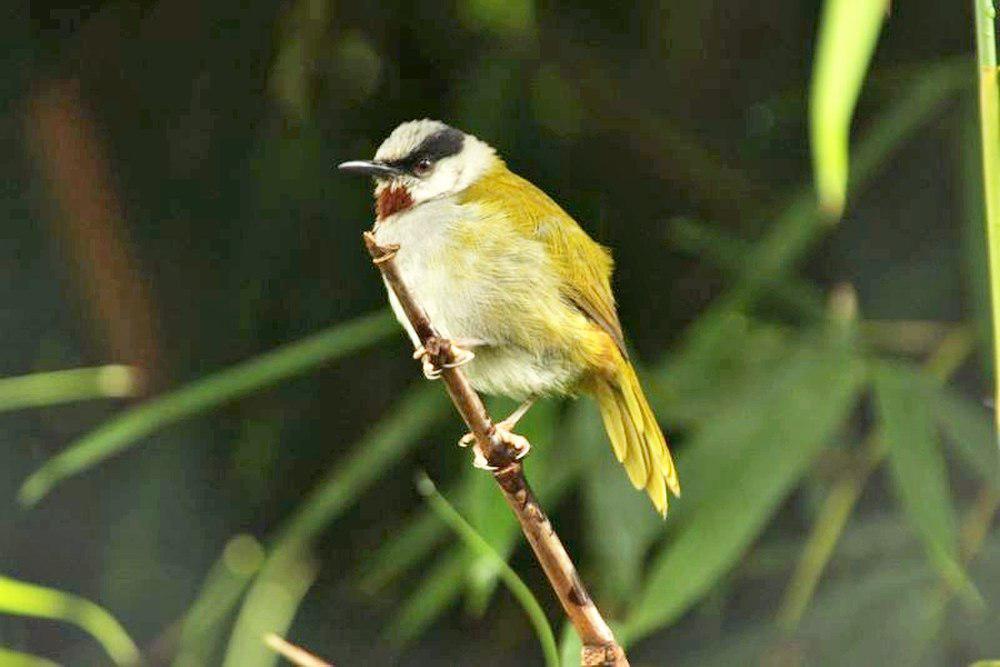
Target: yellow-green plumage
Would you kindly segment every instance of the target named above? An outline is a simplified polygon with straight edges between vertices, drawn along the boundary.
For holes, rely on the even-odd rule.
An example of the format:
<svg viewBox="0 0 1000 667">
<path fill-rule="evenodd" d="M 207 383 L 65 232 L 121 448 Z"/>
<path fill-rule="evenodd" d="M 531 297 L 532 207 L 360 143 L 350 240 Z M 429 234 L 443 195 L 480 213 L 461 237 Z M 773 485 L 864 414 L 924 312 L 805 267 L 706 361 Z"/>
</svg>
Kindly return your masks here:
<svg viewBox="0 0 1000 667">
<path fill-rule="evenodd" d="M 627 355 L 610 285 L 610 276 L 613 266 L 609 252 L 591 239 L 568 214 L 538 188 L 510 171 L 498 159 L 498 165 L 462 193 L 460 200 L 481 207 L 489 218 L 501 220 L 511 232 L 543 241 L 547 258 L 558 277 L 561 296 L 584 317 L 578 319 L 569 307 L 569 316 L 560 308 L 531 309 L 539 321 L 527 329 L 549 329 L 544 336 L 526 332 L 517 343 L 529 348 L 543 348 L 550 345 L 553 338 L 559 339 L 583 369 L 576 389 L 595 396 L 615 455 L 624 466 L 633 485 L 646 490 L 658 512 L 665 515 L 668 505 L 667 490 L 679 495 L 680 489 L 675 468 L 666 441 L 647 401 Z M 518 319 L 523 312 L 498 315 Z M 477 239 L 488 236 L 480 228 Z"/>
</svg>

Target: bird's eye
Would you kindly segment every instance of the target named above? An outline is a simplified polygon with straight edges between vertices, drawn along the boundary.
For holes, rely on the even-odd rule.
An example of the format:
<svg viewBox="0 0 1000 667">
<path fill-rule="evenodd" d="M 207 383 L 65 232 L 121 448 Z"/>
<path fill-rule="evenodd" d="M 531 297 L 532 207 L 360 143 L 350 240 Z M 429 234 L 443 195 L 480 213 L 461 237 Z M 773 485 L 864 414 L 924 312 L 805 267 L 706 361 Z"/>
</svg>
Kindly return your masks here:
<svg viewBox="0 0 1000 667">
<path fill-rule="evenodd" d="M 433 167 L 433 161 L 428 158 L 423 158 L 416 163 L 413 168 L 414 175 L 423 176 L 429 173 Z"/>
</svg>

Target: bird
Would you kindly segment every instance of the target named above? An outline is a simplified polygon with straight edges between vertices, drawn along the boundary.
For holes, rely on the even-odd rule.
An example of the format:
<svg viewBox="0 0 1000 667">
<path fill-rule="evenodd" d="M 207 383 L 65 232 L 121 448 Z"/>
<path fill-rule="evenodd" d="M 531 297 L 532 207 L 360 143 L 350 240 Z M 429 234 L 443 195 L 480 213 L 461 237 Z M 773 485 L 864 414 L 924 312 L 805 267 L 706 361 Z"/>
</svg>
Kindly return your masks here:
<svg viewBox="0 0 1000 667">
<path fill-rule="evenodd" d="M 544 397 L 590 395 L 596 400 L 612 449 L 635 489 L 645 489 L 659 515 L 667 517 L 668 492 L 680 496 L 678 475 L 666 439 L 645 396 L 627 350 L 610 283 L 613 266 L 610 251 L 590 238 L 581 226 L 542 190 L 513 172 L 490 144 L 440 121 L 426 119 L 403 122 L 380 144 L 372 160 L 351 160 L 338 165 L 339 170 L 374 178 L 375 220 L 372 232 L 378 244 L 399 246 L 395 258 L 399 274 L 442 338 L 449 340 L 455 365 L 461 365 L 473 388 L 485 394 L 506 396 L 522 403 L 513 414 L 496 424 L 496 435 L 521 457 L 528 452 L 528 441 L 512 431 L 534 401 Z M 393 293 L 387 289 L 392 310 L 411 338 L 428 379 L 440 375 Z M 489 467 L 477 448 L 476 465 Z M 459 444 L 475 443 L 469 434 Z"/>
</svg>

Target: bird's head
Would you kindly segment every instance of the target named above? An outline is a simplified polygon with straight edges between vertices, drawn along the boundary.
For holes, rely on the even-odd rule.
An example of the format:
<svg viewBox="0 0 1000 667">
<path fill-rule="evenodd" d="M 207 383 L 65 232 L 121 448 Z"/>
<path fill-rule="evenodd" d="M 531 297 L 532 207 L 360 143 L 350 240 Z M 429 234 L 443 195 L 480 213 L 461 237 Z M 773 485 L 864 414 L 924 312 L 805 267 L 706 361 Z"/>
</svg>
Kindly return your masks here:
<svg viewBox="0 0 1000 667">
<path fill-rule="evenodd" d="M 342 171 L 370 176 L 375 179 L 376 214 L 379 220 L 432 200 L 459 193 L 483 176 L 498 162 L 495 152 L 489 145 L 472 136 L 438 121 L 424 119 L 406 122 L 398 126 L 383 142 L 377 150 L 373 160 L 358 160 L 341 163 L 338 167 Z"/>
</svg>

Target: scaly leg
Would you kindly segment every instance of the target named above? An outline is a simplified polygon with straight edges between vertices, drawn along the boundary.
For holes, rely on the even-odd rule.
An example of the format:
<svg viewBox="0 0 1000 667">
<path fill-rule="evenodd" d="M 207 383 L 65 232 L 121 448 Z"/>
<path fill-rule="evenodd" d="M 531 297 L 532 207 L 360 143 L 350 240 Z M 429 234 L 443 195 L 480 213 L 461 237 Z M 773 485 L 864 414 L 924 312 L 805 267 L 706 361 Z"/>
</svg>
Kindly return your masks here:
<svg viewBox="0 0 1000 667">
<path fill-rule="evenodd" d="M 440 339 L 435 341 L 435 345 L 438 349 L 434 352 L 428 351 L 425 346 L 421 345 L 417 347 L 413 354 L 413 358 L 421 360 L 424 374 L 427 379 L 432 380 L 439 379 L 444 368 L 456 368 L 473 360 L 475 356 L 473 348 L 484 345 L 485 341 L 473 338 L 459 338 L 454 340 Z M 453 361 L 439 366 L 433 359 L 443 347 L 449 347 Z"/>
<path fill-rule="evenodd" d="M 533 404 L 534 399 L 529 399 L 523 403 L 507 417 L 494 425 L 495 432 L 502 443 L 514 450 L 516 461 L 524 458 L 529 452 L 531 447 L 529 441 L 525 438 L 512 432 L 516 425 Z M 476 441 L 474 434 L 468 433 L 459 440 L 459 446 L 463 447 L 474 446 L 474 467 L 489 470 L 495 469 L 488 462 Z"/>
</svg>

